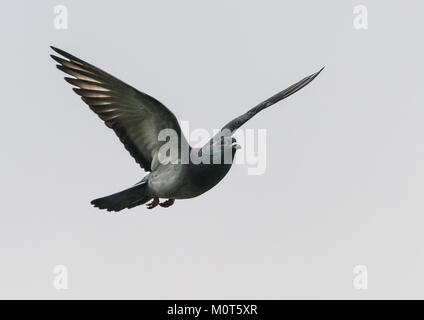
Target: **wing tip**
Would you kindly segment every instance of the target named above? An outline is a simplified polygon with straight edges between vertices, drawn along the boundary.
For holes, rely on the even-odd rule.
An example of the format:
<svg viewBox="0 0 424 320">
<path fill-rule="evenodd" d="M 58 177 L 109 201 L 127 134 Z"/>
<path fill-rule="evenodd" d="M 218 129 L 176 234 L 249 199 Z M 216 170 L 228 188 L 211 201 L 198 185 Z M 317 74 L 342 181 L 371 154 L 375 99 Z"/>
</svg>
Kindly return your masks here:
<svg viewBox="0 0 424 320">
<path fill-rule="evenodd" d="M 323 66 L 321 69 L 310 76 L 308 77 L 312 79 L 311 80 L 315 79 L 325 68 L 327 66 Z"/>
<path fill-rule="evenodd" d="M 53 54 L 50 55 L 50 57 L 58 64 L 55 66 L 63 65 L 63 61 L 65 60 Z"/>
<path fill-rule="evenodd" d="M 69 77 L 64 77 L 64 80 L 70 84 L 76 86 L 77 86 L 74 81 L 77 79 Z"/>
<path fill-rule="evenodd" d="M 86 62 L 63 50 L 53 46 L 50 46 L 51 49 L 63 57 L 70 60 L 71 61 L 75 63 L 84 64 L 86 64 Z M 60 57 L 59 59 L 61 59 Z"/>
<path fill-rule="evenodd" d="M 62 55 L 63 50 L 60 49 L 51 45 L 50 48 L 57 53 Z"/>
</svg>

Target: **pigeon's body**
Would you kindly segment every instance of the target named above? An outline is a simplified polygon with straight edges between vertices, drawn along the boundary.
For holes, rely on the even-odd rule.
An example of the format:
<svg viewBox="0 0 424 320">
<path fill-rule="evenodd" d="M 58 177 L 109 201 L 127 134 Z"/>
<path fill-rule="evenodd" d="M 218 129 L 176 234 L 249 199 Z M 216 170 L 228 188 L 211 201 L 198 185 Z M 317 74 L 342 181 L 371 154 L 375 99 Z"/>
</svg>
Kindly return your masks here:
<svg viewBox="0 0 424 320">
<path fill-rule="evenodd" d="M 186 199 L 193 198 L 202 194 L 209 190 L 222 180 L 231 168 L 231 164 L 200 164 L 196 165 L 192 164 L 180 164 L 176 165 L 168 165 L 162 166 L 155 171 L 148 175 L 147 184 L 148 189 L 147 194 L 153 198 L 180 199 Z"/>
<path fill-rule="evenodd" d="M 124 145 L 140 166 L 149 172 L 141 181 L 132 187 L 109 196 L 93 200 L 92 204 L 100 208 L 110 211 L 119 211 L 125 208 L 130 208 L 143 204 L 153 199 L 147 208 L 152 208 L 158 205 L 165 207 L 172 205 L 175 199 L 189 199 L 200 195 L 214 187 L 217 183 L 221 181 L 231 168 L 236 151 L 239 147 L 231 135 L 242 125 L 260 111 L 298 91 L 309 83 L 318 75 L 321 70 L 273 96 L 227 124 L 222 129 L 211 141 L 202 148 L 192 149 L 182 133 L 178 122 L 173 113 L 157 100 L 137 90 L 98 68 L 59 49 L 51 47 L 58 53 L 69 60 L 52 55 L 53 59 L 59 63 L 58 68 L 74 78 L 64 78 L 73 85 L 79 87 L 73 89 L 106 124 L 109 128 L 113 129 Z M 165 129 L 174 131 L 178 137 L 178 142 L 175 146 L 177 157 L 171 162 L 161 161 L 161 149 L 167 141 L 159 138 L 159 134 Z M 192 158 L 192 153 L 210 161 L 197 161 L 196 157 Z M 159 198 L 170 200 L 159 203 Z M 184 151 L 188 151 L 190 156 L 187 157 Z"/>
</svg>

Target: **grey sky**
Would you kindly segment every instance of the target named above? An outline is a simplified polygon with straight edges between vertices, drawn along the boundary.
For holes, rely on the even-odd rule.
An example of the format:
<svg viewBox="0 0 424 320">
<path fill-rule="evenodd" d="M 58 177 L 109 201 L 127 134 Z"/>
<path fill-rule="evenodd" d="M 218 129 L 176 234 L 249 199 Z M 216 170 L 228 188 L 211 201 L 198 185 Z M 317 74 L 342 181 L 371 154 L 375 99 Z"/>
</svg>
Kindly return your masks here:
<svg viewBox="0 0 424 320">
<path fill-rule="evenodd" d="M 424 175 L 423 120 L 424 115 L 422 81 L 424 48 L 422 41 L 424 3 L 420 1 L 393 2 L 381 1 L 192 1 L 82 1 L 4 2 L 0 11 L 0 34 L 2 41 L 2 72 L 1 77 L 3 121 L 1 131 L 2 158 L 0 192 L 2 200 L 0 219 L 0 298 L 253 298 L 424 298 L 424 233 L 424 204 L 422 199 Z M 114 135 L 72 91 L 48 55 L 52 44 L 92 63 L 163 102 L 181 120 L 190 121 L 191 128 L 216 129 L 263 100 L 326 65 L 324 72 L 309 86 L 250 120 L 243 128 L 267 129 L 267 166 L 264 175 L 248 175 L 245 165 L 236 165 L 217 187 L 198 198 L 176 202 L 172 208 L 153 211 L 138 207 L 123 214 L 107 214 L 90 206 L 89 201 L 132 185 L 144 175 Z M 369 30 L 354 30 L 353 8 L 360 3 L 369 7 Z M 53 7 L 59 3 L 68 6 L 69 30 L 53 29 Z M 353 266 L 360 264 L 368 266 L 368 291 L 358 291 L 353 288 Z M 53 266 L 66 265 L 69 273 L 69 290 L 57 291 L 53 286 Z"/>
</svg>

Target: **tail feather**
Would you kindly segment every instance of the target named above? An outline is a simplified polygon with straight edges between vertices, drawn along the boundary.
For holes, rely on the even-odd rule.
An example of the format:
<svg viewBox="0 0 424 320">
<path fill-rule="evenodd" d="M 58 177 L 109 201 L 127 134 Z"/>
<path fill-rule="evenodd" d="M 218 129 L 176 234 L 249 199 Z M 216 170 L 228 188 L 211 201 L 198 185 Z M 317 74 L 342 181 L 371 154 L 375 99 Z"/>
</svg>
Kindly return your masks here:
<svg viewBox="0 0 424 320">
<path fill-rule="evenodd" d="M 127 189 L 111 195 L 93 200 L 92 199 L 91 204 L 100 209 L 107 209 L 107 211 L 119 211 L 126 208 L 131 208 L 145 203 L 151 199 L 146 193 L 147 183 L 141 183 Z"/>
</svg>

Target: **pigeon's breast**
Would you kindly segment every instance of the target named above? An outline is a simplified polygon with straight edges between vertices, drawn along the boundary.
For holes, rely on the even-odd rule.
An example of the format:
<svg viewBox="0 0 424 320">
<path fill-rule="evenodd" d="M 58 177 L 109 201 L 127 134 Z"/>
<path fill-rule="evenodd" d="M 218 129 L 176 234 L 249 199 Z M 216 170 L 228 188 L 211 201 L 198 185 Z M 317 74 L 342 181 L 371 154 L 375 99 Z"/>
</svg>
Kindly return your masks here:
<svg viewBox="0 0 424 320">
<path fill-rule="evenodd" d="M 189 168 L 189 173 L 182 189 L 183 189 L 184 194 L 190 195 L 190 198 L 198 196 L 204 193 L 212 188 L 220 182 L 225 176 L 231 168 L 231 164 L 200 164 Z"/>
<path fill-rule="evenodd" d="M 231 164 L 202 164 L 196 165 L 190 164 L 188 165 L 180 164 L 178 165 L 169 165 L 160 167 L 149 176 L 148 187 L 149 185 L 149 195 L 152 197 L 175 199 L 189 199 L 200 195 L 214 187 L 228 172 L 231 167 Z"/>
</svg>

